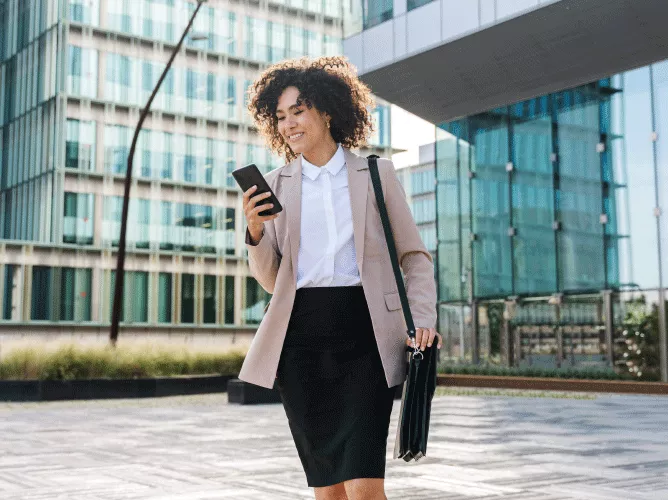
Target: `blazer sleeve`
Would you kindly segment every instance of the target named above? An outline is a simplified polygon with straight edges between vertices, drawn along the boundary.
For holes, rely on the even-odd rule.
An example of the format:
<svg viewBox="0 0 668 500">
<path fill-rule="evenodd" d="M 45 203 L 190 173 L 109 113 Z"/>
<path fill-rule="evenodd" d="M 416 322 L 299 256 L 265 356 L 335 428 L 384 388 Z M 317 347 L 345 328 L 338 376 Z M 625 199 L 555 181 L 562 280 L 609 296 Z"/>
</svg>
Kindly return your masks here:
<svg viewBox="0 0 668 500">
<path fill-rule="evenodd" d="M 251 273 L 265 291 L 273 295 L 278 270 L 281 260 L 281 255 L 279 251 L 276 234 L 274 220 L 269 220 L 264 223 L 261 237 L 259 241 L 256 245 L 252 245 L 249 231 L 246 224 L 245 241 L 248 254 L 248 260 Z M 272 190 L 276 193 L 279 168 L 264 175 L 267 181 Z"/>
<path fill-rule="evenodd" d="M 406 289 L 410 308 L 416 328 L 435 328 L 437 317 L 436 305 L 437 299 L 436 283 L 434 277 L 434 266 L 433 259 L 423 242 L 407 201 L 405 191 L 399 180 L 392 161 L 388 159 L 378 159 L 378 165 L 383 165 L 385 190 L 384 195 L 400 266 L 404 272 Z"/>
<path fill-rule="evenodd" d="M 248 259 L 250 271 L 253 276 L 268 293 L 273 294 L 277 274 L 280 261 L 277 251 L 275 250 L 271 235 L 267 227 L 273 221 L 269 221 L 264 224 L 261 238 L 256 245 L 252 245 L 250 234 L 246 226 L 245 242 L 248 253 Z"/>
</svg>

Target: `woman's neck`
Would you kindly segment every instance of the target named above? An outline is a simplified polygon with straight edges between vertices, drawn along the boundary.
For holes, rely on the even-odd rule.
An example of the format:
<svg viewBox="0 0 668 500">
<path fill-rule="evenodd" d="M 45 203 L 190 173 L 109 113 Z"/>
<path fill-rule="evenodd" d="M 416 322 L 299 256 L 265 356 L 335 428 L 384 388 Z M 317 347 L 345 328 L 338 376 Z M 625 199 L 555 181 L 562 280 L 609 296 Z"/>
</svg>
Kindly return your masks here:
<svg viewBox="0 0 668 500">
<path fill-rule="evenodd" d="M 306 153 L 303 153 L 303 157 L 310 163 L 316 166 L 321 167 L 325 165 L 329 162 L 336 152 L 338 148 L 338 144 L 332 140 L 326 144 Z"/>
</svg>

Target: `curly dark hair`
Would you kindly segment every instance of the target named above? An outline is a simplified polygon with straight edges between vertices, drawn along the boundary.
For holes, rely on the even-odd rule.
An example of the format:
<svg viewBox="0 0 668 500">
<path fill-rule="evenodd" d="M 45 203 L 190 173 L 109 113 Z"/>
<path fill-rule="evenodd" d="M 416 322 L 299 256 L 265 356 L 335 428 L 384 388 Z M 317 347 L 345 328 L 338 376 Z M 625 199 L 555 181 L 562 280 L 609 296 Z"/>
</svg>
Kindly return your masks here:
<svg viewBox="0 0 668 500">
<path fill-rule="evenodd" d="M 306 57 L 286 60 L 268 67 L 247 90 L 248 109 L 257 127 L 272 151 L 282 156 L 289 162 L 297 157 L 278 131 L 278 121 L 275 115 L 279 97 L 286 88 L 292 86 L 296 87 L 300 93 L 299 100 L 309 108 L 313 106 L 320 112 L 325 112 L 331 116 L 330 131 L 334 141 L 347 148 L 358 148 L 367 144 L 368 138 L 374 129 L 369 108 L 373 107 L 375 103 L 369 88 L 358 79 L 356 68 L 343 56 L 318 57 L 312 60 Z"/>
</svg>

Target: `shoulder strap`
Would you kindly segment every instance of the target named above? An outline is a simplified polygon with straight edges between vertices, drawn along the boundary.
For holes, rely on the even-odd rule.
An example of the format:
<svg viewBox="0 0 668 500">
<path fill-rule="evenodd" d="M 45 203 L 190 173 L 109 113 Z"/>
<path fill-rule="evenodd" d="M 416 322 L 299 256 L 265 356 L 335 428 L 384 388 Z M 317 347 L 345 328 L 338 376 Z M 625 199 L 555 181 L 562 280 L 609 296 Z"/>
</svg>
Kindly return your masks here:
<svg viewBox="0 0 668 500">
<path fill-rule="evenodd" d="M 415 328 L 410 310 L 404 283 L 399 264 L 394 240 L 392 235 L 390 223 L 382 191 L 380 178 L 377 163 L 378 155 L 369 155 L 367 159 L 381 220 L 383 227 L 397 286 L 407 327 L 407 333 L 411 338 L 415 338 Z"/>
</svg>

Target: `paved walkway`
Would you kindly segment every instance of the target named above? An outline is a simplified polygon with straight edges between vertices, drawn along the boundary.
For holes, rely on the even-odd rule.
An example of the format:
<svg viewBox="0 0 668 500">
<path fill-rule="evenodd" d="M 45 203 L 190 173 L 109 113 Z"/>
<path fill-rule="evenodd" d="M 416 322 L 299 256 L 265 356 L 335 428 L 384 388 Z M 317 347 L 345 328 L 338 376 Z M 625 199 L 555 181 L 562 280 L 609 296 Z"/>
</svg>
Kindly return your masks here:
<svg viewBox="0 0 668 500">
<path fill-rule="evenodd" d="M 225 394 L 155 399 L 41 403 L 0 403 L 0 498 L 4 500 L 178 500 L 245 499 L 254 500 L 313 499 L 312 489 L 308 489 L 281 405 L 244 406 L 228 405 Z M 428 457 L 416 465 L 391 459 L 399 405 L 395 400 L 388 450 L 386 486 L 388 499 L 611 500 L 668 500 L 668 397 L 601 395 L 586 399 L 542 397 L 486 396 L 450 395 L 435 397 Z"/>
</svg>

